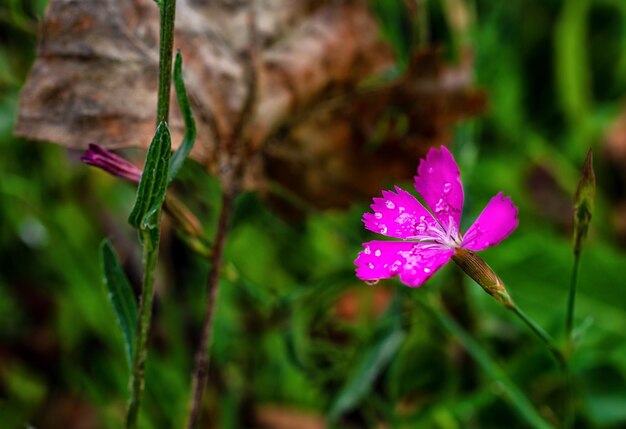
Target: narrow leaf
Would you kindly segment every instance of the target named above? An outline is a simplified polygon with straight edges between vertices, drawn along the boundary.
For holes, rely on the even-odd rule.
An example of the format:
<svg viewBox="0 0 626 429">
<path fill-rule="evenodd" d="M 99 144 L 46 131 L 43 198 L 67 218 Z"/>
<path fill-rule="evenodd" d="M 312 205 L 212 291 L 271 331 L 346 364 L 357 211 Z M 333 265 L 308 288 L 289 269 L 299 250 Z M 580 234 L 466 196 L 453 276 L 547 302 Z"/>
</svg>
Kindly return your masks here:
<svg viewBox="0 0 626 429">
<path fill-rule="evenodd" d="M 370 391 L 374 382 L 387 365 L 402 343 L 405 334 L 398 326 L 394 326 L 389 332 L 378 341 L 365 353 L 360 361 L 356 366 L 348 381 L 332 404 L 329 416 L 331 422 L 334 422 L 339 417 L 357 405 L 362 398 Z"/>
<path fill-rule="evenodd" d="M 169 166 L 168 175 L 168 185 L 175 177 L 184 163 L 185 159 L 189 156 L 194 144 L 196 135 L 196 126 L 191 109 L 182 74 L 182 57 L 179 50 L 176 55 L 174 69 L 174 83 L 178 102 L 183 118 L 185 129 L 183 139 L 181 144 L 172 156 Z"/>
<path fill-rule="evenodd" d="M 129 217 L 129 223 L 136 228 L 141 229 L 153 229 L 157 227 L 158 215 L 164 200 L 167 187 L 167 175 L 170 157 L 171 157 L 171 137 L 166 123 L 161 122 L 158 126 L 154 137 L 148 151 L 144 169 L 138 189 L 135 204 Z"/>
<path fill-rule="evenodd" d="M 130 368 L 132 362 L 135 328 L 137 321 L 137 304 L 132 289 L 120 264 L 117 255 L 108 240 L 104 240 L 101 245 L 101 262 L 104 275 L 104 283 L 108 291 L 108 297 L 112 305 L 116 319 L 123 335 L 126 355 L 128 364 Z"/>
</svg>

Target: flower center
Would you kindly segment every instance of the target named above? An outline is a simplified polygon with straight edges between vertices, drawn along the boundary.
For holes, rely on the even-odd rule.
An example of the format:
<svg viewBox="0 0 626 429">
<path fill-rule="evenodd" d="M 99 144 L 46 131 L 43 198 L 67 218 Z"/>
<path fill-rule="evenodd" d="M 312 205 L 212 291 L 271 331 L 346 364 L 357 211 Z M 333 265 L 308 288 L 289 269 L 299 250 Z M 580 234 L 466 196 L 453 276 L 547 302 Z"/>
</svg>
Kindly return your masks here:
<svg viewBox="0 0 626 429">
<path fill-rule="evenodd" d="M 407 241 L 416 241 L 428 243 L 431 243 L 433 248 L 448 249 L 456 249 L 461 247 L 462 240 L 459 233 L 452 216 L 449 216 L 448 226 L 444 228 L 437 220 L 434 224 L 427 224 L 425 228 L 418 234 L 407 238 Z"/>
</svg>

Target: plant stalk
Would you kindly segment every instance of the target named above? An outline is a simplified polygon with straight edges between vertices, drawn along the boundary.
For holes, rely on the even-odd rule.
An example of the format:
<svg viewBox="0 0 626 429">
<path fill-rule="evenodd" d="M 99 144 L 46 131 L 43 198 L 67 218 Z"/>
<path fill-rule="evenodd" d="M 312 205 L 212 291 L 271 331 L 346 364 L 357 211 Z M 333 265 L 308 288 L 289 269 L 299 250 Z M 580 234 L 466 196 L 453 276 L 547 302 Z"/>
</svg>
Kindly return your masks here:
<svg viewBox="0 0 626 429">
<path fill-rule="evenodd" d="M 432 314 L 435 319 L 462 345 L 489 377 L 498 382 L 499 387 L 509 402 L 530 427 L 537 429 L 550 429 L 552 428 L 537 411 L 529 399 L 510 378 L 506 373 L 489 355 L 482 346 L 449 315 L 446 312 L 440 305 L 433 300 L 433 306 L 424 306 L 425 309 Z"/>
<path fill-rule="evenodd" d="M 142 231 L 143 245 L 144 245 L 143 256 L 144 273 L 139 306 L 139 313 L 136 330 L 135 348 L 130 383 L 130 397 L 128 407 L 126 422 L 126 429 L 133 429 L 137 427 L 137 421 L 145 384 L 145 365 L 147 357 L 147 342 L 151 321 L 154 293 L 154 273 L 158 256 L 158 234 L 152 237 L 149 231 Z"/>
<path fill-rule="evenodd" d="M 573 339 L 572 336 L 575 308 L 575 300 L 577 288 L 580 257 L 580 253 L 576 252 L 574 254 L 574 263 L 571 277 L 566 316 L 565 331 L 565 336 L 568 353 L 571 351 Z"/>
<path fill-rule="evenodd" d="M 575 299 L 577 290 L 580 255 L 580 251 L 574 251 L 574 262 L 572 270 L 566 315 L 565 330 L 565 354 L 568 361 L 574 351 L 574 344 L 573 331 L 575 307 Z M 572 428 L 575 421 L 575 417 L 573 383 L 573 377 L 569 363 L 566 361 L 564 366 L 565 378 L 565 393 L 564 410 L 563 427 L 566 429 Z"/>
<path fill-rule="evenodd" d="M 161 122 L 168 122 L 169 117 L 172 75 L 172 66 L 175 16 L 176 0 L 160 0 L 160 53 L 158 91 L 157 117 L 156 121 L 157 125 Z"/>
<path fill-rule="evenodd" d="M 142 288 L 140 299 L 138 320 L 136 330 L 136 342 L 130 381 L 130 394 L 126 422 L 126 429 L 136 429 L 145 383 L 145 367 L 147 356 L 147 345 L 151 321 L 154 296 L 154 284 L 155 270 L 158 257 L 159 239 L 160 232 L 158 226 L 155 230 L 145 229 L 141 230 L 143 246 L 143 271 Z M 161 0 L 159 4 L 160 10 L 160 50 L 157 113 L 156 122 L 157 126 L 162 122 L 167 123 L 169 118 L 170 93 L 171 89 L 175 10 L 176 4 L 175 0 Z M 156 215 L 160 219 L 160 212 Z"/>
<path fill-rule="evenodd" d="M 207 283 L 208 292 L 207 301 L 207 307 L 202 325 L 200 342 L 195 359 L 195 366 L 192 378 L 192 394 L 187 422 L 187 429 L 193 429 L 197 426 L 203 395 L 207 382 L 210 359 L 210 352 L 213 336 L 213 323 L 216 304 L 218 297 L 220 276 L 223 260 L 223 253 L 236 194 L 232 192 L 225 192 L 222 197 L 222 205 L 216 234 L 210 258 L 211 267 Z"/>
<path fill-rule="evenodd" d="M 553 339 L 547 332 L 525 314 L 516 304 L 510 307 L 507 307 L 523 321 L 538 338 L 542 341 L 553 356 L 562 367 L 566 364 L 564 356 L 560 349 L 556 347 Z"/>
</svg>

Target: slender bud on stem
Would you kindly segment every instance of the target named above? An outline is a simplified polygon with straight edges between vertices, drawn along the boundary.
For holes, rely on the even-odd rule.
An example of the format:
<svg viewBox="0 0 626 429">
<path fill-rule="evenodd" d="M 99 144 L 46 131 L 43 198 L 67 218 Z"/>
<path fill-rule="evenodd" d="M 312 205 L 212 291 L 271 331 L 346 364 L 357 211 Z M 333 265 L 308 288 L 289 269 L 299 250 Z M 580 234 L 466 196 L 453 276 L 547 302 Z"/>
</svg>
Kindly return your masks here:
<svg viewBox="0 0 626 429">
<path fill-rule="evenodd" d="M 575 255 L 579 255 L 582 250 L 582 245 L 588 231 L 588 227 L 593 213 L 596 185 L 595 175 L 593 167 L 593 161 L 592 150 L 589 149 L 582 172 L 581 178 L 578 185 L 574 201 L 574 251 Z"/>
<path fill-rule="evenodd" d="M 89 165 L 102 169 L 110 174 L 135 184 L 139 183 L 142 173 L 141 169 L 122 157 L 95 144 L 90 144 L 88 149 L 81 158 L 81 161 Z M 204 238 L 204 232 L 201 223 L 183 202 L 171 194 L 166 194 L 163 208 L 171 218 L 176 229 L 195 242 Z M 205 248 L 202 252 L 206 252 Z"/>
<path fill-rule="evenodd" d="M 574 200 L 574 220 L 573 243 L 574 263 L 571 277 L 569 294 L 568 298 L 565 323 L 565 330 L 567 342 L 567 354 L 573 353 L 574 343 L 572 335 L 574 324 L 575 303 L 577 288 L 579 264 L 584 240 L 586 237 L 593 212 L 596 186 L 593 165 L 592 149 L 589 149 L 578 185 Z"/>
<path fill-rule="evenodd" d="M 164 205 L 164 209 L 171 218 L 177 230 L 188 236 L 196 238 L 200 238 L 204 237 L 204 232 L 201 223 L 185 204 L 174 195 L 166 195 Z"/>
<path fill-rule="evenodd" d="M 453 261 L 471 278 L 477 283 L 490 295 L 507 308 L 512 308 L 516 306 L 506 290 L 502 281 L 497 275 L 480 257 L 470 250 L 460 248 L 456 250 L 453 256 Z"/>
<path fill-rule="evenodd" d="M 95 166 L 113 175 L 132 183 L 139 183 L 141 178 L 142 170 L 122 157 L 95 144 L 90 144 L 88 149 L 81 158 L 81 161 L 89 165 Z"/>
</svg>

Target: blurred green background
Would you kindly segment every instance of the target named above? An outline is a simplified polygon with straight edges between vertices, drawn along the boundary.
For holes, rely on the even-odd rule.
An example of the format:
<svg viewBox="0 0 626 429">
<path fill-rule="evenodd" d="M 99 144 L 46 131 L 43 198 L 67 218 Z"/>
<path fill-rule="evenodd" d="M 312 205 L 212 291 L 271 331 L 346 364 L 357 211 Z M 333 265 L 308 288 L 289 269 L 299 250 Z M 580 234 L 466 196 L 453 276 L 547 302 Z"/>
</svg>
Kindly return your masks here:
<svg viewBox="0 0 626 429">
<path fill-rule="evenodd" d="M 563 379 L 557 365 L 522 325 L 451 265 L 446 267 L 420 289 L 409 289 L 392 280 L 368 288 L 355 278 L 352 264 L 363 241 L 374 238 L 359 221 L 369 202 L 356 200 L 350 209 L 321 211 L 306 207 L 306 215 L 297 221 L 286 221 L 255 193 L 240 196 L 229 241 L 218 309 L 207 405 L 209 427 L 322 428 L 328 415 L 337 416 L 339 428 L 529 428 L 521 408 L 507 399 L 506 388 L 466 353 L 463 339 L 450 330 L 445 320 L 458 320 L 550 423 L 562 413 Z M 616 156 L 626 145 L 614 132 L 626 93 L 626 2 L 619 0 L 519 0 L 500 1 L 429 0 L 427 20 L 412 22 L 405 8 L 409 2 L 377 0 L 371 4 L 402 65 L 424 30 L 430 40 L 443 46 L 452 62 L 467 45 L 474 53 L 476 84 L 487 92 L 489 108 L 484 116 L 456 127 L 453 149 L 461 168 L 466 194 L 465 223 L 475 218 L 492 195 L 503 190 L 521 208 L 519 229 L 499 246 L 484 252 L 484 259 L 497 271 L 520 306 L 558 339 L 562 339 L 566 299 L 573 259 L 571 243 L 572 198 L 587 149 L 593 146 L 598 184 L 596 211 L 582 259 L 576 323 L 581 337 L 572 365 L 578 428 L 626 428 L 626 159 Z M 97 247 L 104 236 L 111 236 L 135 285 L 140 277 L 140 255 L 134 234 L 125 223 L 136 191 L 130 186 L 80 164 L 77 155 L 57 146 L 12 137 L 19 92 L 35 54 L 37 25 L 47 1 L 2 0 L 0 12 L 0 428 L 120 428 L 127 395 L 127 371 L 121 337 L 101 279 Z M 204 309 L 207 266 L 166 225 L 159 274 L 153 333 L 147 371 L 147 392 L 141 423 L 144 428 L 180 427 L 186 413 L 193 348 Z M 215 227 L 219 187 L 198 165 L 188 161 L 177 185 L 182 194 L 207 196 L 191 203 L 210 235 Z M 459 9 L 469 13 L 466 22 L 448 19 Z M 447 310 L 433 307 L 440 297 Z"/>
</svg>

